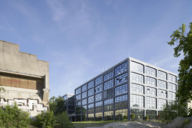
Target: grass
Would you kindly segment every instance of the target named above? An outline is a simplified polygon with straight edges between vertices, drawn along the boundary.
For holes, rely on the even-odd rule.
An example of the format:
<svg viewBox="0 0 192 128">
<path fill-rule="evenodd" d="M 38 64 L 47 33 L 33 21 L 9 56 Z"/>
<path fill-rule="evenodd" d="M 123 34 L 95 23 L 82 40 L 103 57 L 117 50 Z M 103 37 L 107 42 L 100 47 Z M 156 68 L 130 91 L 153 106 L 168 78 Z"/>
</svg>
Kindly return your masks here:
<svg viewBox="0 0 192 128">
<path fill-rule="evenodd" d="M 127 120 L 121 121 L 114 121 L 110 120 L 112 121 L 88 121 L 76 122 L 72 122 L 75 127 L 76 128 L 82 128 L 89 127 L 98 126 L 102 126 L 109 123 L 116 122 L 127 122 Z"/>
</svg>

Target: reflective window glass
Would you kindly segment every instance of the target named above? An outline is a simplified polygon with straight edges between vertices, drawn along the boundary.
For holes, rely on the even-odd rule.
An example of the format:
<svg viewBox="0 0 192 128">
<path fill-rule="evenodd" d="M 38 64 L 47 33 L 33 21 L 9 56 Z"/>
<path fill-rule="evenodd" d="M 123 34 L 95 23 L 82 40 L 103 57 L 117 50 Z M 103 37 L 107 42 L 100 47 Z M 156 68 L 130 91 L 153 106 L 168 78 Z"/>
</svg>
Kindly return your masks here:
<svg viewBox="0 0 192 128">
<path fill-rule="evenodd" d="M 107 99 L 109 100 L 105 100 L 104 103 L 104 110 L 109 110 L 113 109 L 113 99 Z"/>
<path fill-rule="evenodd" d="M 131 84 L 131 93 L 143 94 L 143 86 L 141 85 L 135 84 Z"/>
<path fill-rule="evenodd" d="M 156 98 L 148 97 L 146 97 L 146 108 L 155 109 L 156 109 Z"/>
<path fill-rule="evenodd" d="M 115 88 L 115 96 L 125 93 L 127 93 L 128 89 L 127 84 L 126 84 L 119 86 Z"/>
<path fill-rule="evenodd" d="M 167 96 L 167 91 L 163 90 L 158 90 L 158 95 L 159 97 L 166 98 Z"/>
<path fill-rule="evenodd" d="M 158 87 L 161 88 L 166 89 L 166 82 L 161 80 L 158 80 Z"/>
<path fill-rule="evenodd" d="M 101 76 L 95 79 L 95 85 L 101 84 L 102 82 L 102 76 Z"/>
<path fill-rule="evenodd" d="M 146 84 L 152 86 L 156 86 L 156 79 L 155 78 L 147 77 L 146 78 Z"/>
<path fill-rule="evenodd" d="M 93 88 L 89 90 L 88 91 L 88 96 L 90 96 L 94 94 L 94 88 Z"/>
<path fill-rule="evenodd" d="M 113 76 L 113 71 L 109 72 L 108 74 L 104 75 L 104 81 L 111 79 Z"/>
<path fill-rule="evenodd" d="M 82 93 L 82 99 L 87 97 L 87 92 L 83 92 L 85 93 Z"/>
<path fill-rule="evenodd" d="M 92 96 L 88 98 L 88 103 L 90 103 L 94 102 L 94 96 Z"/>
<path fill-rule="evenodd" d="M 87 103 L 87 99 L 83 99 L 85 100 L 82 100 L 82 105 L 86 105 Z"/>
<path fill-rule="evenodd" d="M 79 89 L 76 89 L 76 95 L 80 93 L 81 93 L 81 88 L 77 88 Z"/>
<path fill-rule="evenodd" d="M 144 76 L 139 74 L 133 73 L 131 73 L 131 81 L 136 83 L 140 83 L 143 84 L 143 80 Z"/>
<path fill-rule="evenodd" d="M 115 76 L 127 71 L 127 62 L 124 63 L 120 65 L 115 68 Z"/>
<path fill-rule="evenodd" d="M 86 91 L 87 89 L 87 85 L 83 85 L 85 86 L 82 86 L 82 92 Z"/>
<path fill-rule="evenodd" d="M 115 78 L 115 86 L 121 84 L 125 82 L 127 82 L 128 78 L 127 77 L 127 73 L 123 74 Z"/>
<path fill-rule="evenodd" d="M 88 89 L 92 88 L 93 86 L 94 88 L 94 81 L 92 81 L 88 83 Z"/>
<path fill-rule="evenodd" d="M 131 95 L 131 107 L 136 107 L 143 108 L 143 102 L 144 104 L 143 100 L 143 96 L 135 95 Z"/>
<path fill-rule="evenodd" d="M 176 99 L 176 94 L 173 92 L 168 92 L 168 98 L 174 100 Z"/>
<path fill-rule="evenodd" d="M 174 83 L 176 83 L 176 76 L 169 74 L 168 75 L 168 80 Z"/>
<path fill-rule="evenodd" d="M 116 97 L 115 100 L 115 109 L 122 108 L 127 108 L 128 104 L 127 97 L 127 95 L 123 95 L 123 96 Z"/>
<path fill-rule="evenodd" d="M 89 104 L 88 107 L 88 112 L 90 113 L 94 112 L 94 104 Z"/>
<path fill-rule="evenodd" d="M 114 79 L 110 80 L 104 83 L 104 90 L 106 90 L 113 87 L 113 80 Z"/>
<path fill-rule="evenodd" d="M 144 66 L 141 64 L 135 62 L 131 62 L 131 70 L 134 71 L 138 72 L 143 73 L 144 69 Z"/>
<path fill-rule="evenodd" d="M 176 85 L 171 83 L 168 83 L 168 89 L 174 91 L 176 91 Z"/>
<path fill-rule="evenodd" d="M 87 113 L 87 106 L 85 105 L 86 106 L 82 106 L 82 113 Z"/>
<path fill-rule="evenodd" d="M 109 90 L 104 91 L 104 96 L 105 100 L 107 98 L 112 98 L 114 96 L 113 89 L 109 89 Z"/>
<path fill-rule="evenodd" d="M 102 86 L 103 88 L 102 84 L 95 87 L 95 94 L 101 92 L 102 90 Z"/>
<path fill-rule="evenodd" d="M 159 110 L 163 110 L 166 105 L 166 100 L 162 99 L 158 99 L 158 104 L 157 102 L 158 106 L 157 104 Z"/>
<path fill-rule="evenodd" d="M 100 102 L 96 102 L 95 105 L 95 110 L 96 112 L 101 111 L 103 110 L 103 106 L 102 108 L 103 104 L 101 100 Z"/>
<path fill-rule="evenodd" d="M 162 71 L 158 71 L 158 77 L 164 80 L 166 80 L 166 73 Z"/>
<path fill-rule="evenodd" d="M 149 67 L 146 66 L 145 71 L 146 74 L 152 76 L 156 76 L 156 69 Z"/>
<path fill-rule="evenodd" d="M 95 101 L 103 100 L 102 99 L 102 93 L 98 93 L 100 94 L 96 94 L 95 97 Z"/>
<path fill-rule="evenodd" d="M 152 96 L 156 96 L 156 89 L 155 88 L 147 87 L 146 88 L 146 95 Z"/>
</svg>

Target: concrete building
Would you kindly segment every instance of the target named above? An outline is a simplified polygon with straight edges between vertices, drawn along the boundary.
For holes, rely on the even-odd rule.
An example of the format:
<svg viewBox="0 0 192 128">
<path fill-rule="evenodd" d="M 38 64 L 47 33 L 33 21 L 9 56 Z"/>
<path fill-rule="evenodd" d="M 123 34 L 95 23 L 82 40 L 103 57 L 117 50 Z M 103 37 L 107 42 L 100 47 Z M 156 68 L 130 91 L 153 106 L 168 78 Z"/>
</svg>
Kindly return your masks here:
<svg viewBox="0 0 192 128">
<path fill-rule="evenodd" d="M 160 114 L 162 110 L 164 105 L 176 100 L 175 94 L 177 89 L 177 75 L 173 73 L 157 67 L 135 59 L 129 57 L 112 67 L 106 71 L 98 75 L 75 89 L 75 121 L 94 120 L 121 120 L 126 119 L 130 120 L 132 112 L 136 115 L 135 119 L 143 119 L 148 114 L 150 119 L 154 119 Z"/>
<path fill-rule="evenodd" d="M 0 40 L 0 83 L 6 90 L 5 94 L 1 94 L 5 100 L 1 100 L 1 105 L 10 104 L 12 104 L 11 100 L 13 101 L 17 101 L 20 107 L 21 108 L 27 111 L 38 111 L 37 112 L 32 112 L 31 115 L 32 116 L 36 115 L 39 111 L 46 110 L 48 106 L 49 94 L 49 63 L 45 61 L 39 60 L 38 60 L 36 55 L 34 55 L 22 52 L 19 51 L 19 45 Z"/>
</svg>

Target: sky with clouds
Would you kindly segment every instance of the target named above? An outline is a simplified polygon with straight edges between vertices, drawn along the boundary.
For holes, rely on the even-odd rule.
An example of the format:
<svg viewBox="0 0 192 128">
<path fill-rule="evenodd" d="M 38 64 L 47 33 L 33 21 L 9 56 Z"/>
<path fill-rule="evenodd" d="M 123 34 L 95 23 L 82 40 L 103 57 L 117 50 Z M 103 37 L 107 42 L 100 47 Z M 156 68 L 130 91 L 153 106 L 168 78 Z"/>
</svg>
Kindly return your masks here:
<svg viewBox="0 0 192 128">
<path fill-rule="evenodd" d="M 0 0 L 0 40 L 4 40 L 10 42 L 15 43 L 20 45 L 20 51 L 37 55 L 37 59 L 48 61 L 50 69 L 50 97 L 53 96 L 63 95 L 67 93 L 74 93 L 74 88 L 75 88 L 109 68 L 129 56 L 131 57 L 170 71 L 177 73 L 178 66 L 180 58 L 173 58 L 173 48 L 166 43 L 171 40 L 170 35 L 184 23 L 188 26 L 191 21 L 192 23 L 192 0 Z"/>
</svg>

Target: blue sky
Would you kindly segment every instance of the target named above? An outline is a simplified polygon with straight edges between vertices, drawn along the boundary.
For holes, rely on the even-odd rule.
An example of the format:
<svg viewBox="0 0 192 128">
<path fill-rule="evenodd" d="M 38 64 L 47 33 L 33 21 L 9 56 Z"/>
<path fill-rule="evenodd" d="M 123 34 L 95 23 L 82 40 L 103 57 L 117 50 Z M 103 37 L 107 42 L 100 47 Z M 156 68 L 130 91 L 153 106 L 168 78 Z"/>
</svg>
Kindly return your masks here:
<svg viewBox="0 0 192 128">
<path fill-rule="evenodd" d="M 37 59 L 48 61 L 50 68 L 50 96 L 64 95 L 66 93 L 74 93 L 74 88 L 75 88 L 102 72 L 103 70 L 112 66 L 129 56 L 136 59 L 140 60 L 170 71 L 177 73 L 178 66 L 180 58 L 173 58 L 173 48 L 167 44 L 173 31 L 179 28 L 184 23 L 188 26 L 191 21 L 192 23 L 192 0 L 106 0 L 0 0 L 0 40 L 4 40 L 10 42 L 15 43 L 20 45 L 20 51 L 37 55 Z"/>
</svg>

